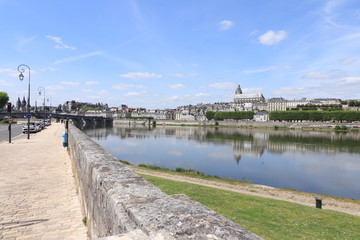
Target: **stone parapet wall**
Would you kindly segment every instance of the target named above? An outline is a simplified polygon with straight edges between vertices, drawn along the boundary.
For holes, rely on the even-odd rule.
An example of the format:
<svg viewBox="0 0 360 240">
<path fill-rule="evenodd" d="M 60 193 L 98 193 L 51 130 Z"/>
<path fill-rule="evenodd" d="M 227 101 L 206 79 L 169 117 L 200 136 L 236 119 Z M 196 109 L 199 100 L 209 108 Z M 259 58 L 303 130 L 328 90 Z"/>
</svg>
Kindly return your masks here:
<svg viewBox="0 0 360 240">
<path fill-rule="evenodd" d="M 81 196 L 81 200 L 91 239 L 196 239 L 262 239 L 254 234 L 195 201 L 184 195 L 167 195 L 120 162 L 109 153 L 74 126 L 69 125 L 69 148 L 75 175 Z"/>
</svg>

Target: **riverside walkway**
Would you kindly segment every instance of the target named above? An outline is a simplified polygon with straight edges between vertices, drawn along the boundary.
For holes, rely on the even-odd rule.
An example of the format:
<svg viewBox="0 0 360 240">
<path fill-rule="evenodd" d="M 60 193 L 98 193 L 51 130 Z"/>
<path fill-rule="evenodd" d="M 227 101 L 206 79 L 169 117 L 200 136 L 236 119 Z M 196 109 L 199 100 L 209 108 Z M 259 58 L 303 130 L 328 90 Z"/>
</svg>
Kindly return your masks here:
<svg viewBox="0 0 360 240">
<path fill-rule="evenodd" d="M 83 223 L 83 219 L 78 195 L 76 191 L 75 181 L 72 172 L 71 161 L 66 150 L 62 145 L 62 138 L 61 136 L 64 131 L 64 125 L 58 123 L 54 123 L 46 129 L 38 133 L 31 135 L 29 140 L 25 137 L 15 138 L 10 145 L 7 140 L 0 142 L 0 240 L 21 239 L 44 239 L 48 240 L 55 239 L 78 240 L 87 239 L 87 228 Z"/>
</svg>

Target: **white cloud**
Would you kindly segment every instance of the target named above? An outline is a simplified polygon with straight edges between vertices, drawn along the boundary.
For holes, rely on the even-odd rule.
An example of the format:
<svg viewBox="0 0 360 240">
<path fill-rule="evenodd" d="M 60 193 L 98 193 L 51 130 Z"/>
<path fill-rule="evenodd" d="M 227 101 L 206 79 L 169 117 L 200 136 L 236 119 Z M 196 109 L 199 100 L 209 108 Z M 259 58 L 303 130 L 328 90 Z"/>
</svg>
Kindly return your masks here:
<svg viewBox="0 0 360 240">
<path fill-rule="evenodd" d="M 41 72 L 47 72 L 48 71 L 53 72 L 57 71 L 57 69 L 52 67 L 48 67 L 43 69 L 42 68 Z"/>
<path fill-rule="evenodd" d="M 194 95 L 197 97 L 205 97 L 210 95 L 206 93 L 205 93 L 198 93 Z"/>
<path fill-rule="evenodd" d="M 169 74 L 169 76 L 181 78 L 185 77 L 185 74 L 178 73 L 176 74 Z"/>
<path fill-rule="evenodd" d="M 356 62 L 357 60 L 357 59 L 353 57 L 349 57 L 351 58 L 341 59 L 340 62 L 342 65 L 350 65 Z"/>
<path fill-rule="evenodd" d="M 340 38 L 335 39 L 328 41 L 334 43 L 344 41 L 355 40 L 359 38 L 360 38 L 360 33 L 353 33 L 349 34 L 345 36 L 340 37 Z"/>
<path fill-rule="evenodd" d="M 328 0 L 322 10 L 322 15 L 324 20 L 328 25 L 333 26 L 337 28 L 343 28 L 347 26 L 340 24 L 335 21 L 336 14 L 334 14 L 334 13 L 339 6 L 345 2 L 345 1 L 334 0 L 330 0 L 329 2 Z"/>
<path fill-rule="evenodd" d="M 258 34 L 259 32 L 259 30 L 255 30 L 251 32 L 250 31 L 249 36 L 253 36 Z"/>
<path fill-rule="evenodd" d="M 0 80 L 0 86 L 12 86 L 15 84 L 12 84 L 6 81 L 2 80 Z"/>
<path fill-rule="evenodd" d="M 32 37 L 18 39 L 18 41 L 16 49 L 17 51 L 21 51 L 24 47 L 26 45 L 31 42 L 37 38 L 37 36 L 30 36 Z"/>
<path fill-rule="evenodd" d="M 18 79 L 18 77 L 20 73 L 16 70 L 1 68 L 0 69 L 0 74 L 3 73 L 9 76 L 14 77 Z M 25 70 L 28 71 L 28 69 Z M 32 72 L 31 72 L 32 74 L 34 73 Z M 24 74 L 25 76 L 25 73 Z"/>
<path fill-rule="evenodd" d="M 141 89 L 147 89 L 147 87 L 143 85 L 130 84 L 126 84 L 120 83 L 122 84 L 117 84 L 112 86 L 113 89 L 121 90 L 125 90 L 130 88 Z"/>
<path fill-rule="evenodd" d="M 153 73 L 145 72 L 129 72 L 131 73 L 121 74 L 120 77 L 133 79 L 136 80 L 147 78 L 162 78 L 162 75 Z"/>
<path fill-rule="evenodd" d="M 90 96 L 87 98 L 92 99 L 101 99 L 101 96 Z"/>
<path fill-rule="evenodd" d="M 96 81 L 86 81 L 85 84 L 88 85 L 95 85 L 99 83 Z"/>
<path fill-rule="evenodd" d="M 97 94 L 101 95 L 105 95 L 109 92 L 106 90 L 101 90 L 97 92 L 99 93 Z"/>
<path fill-rule="evenodd" d="M 236 84 L 228 82 L 223 82 L 225 83 L 218 83 L 210 84 L 209 87 L 217 89 L 230 89 L 228 90 L 234 89 L 236 88 Z"/>
<path fill-rule="evenodd" d="M 76 50 L 77 48 L 73 46 L 70 46 L 64 43 L 63 42 L 61 38 L 59 37 L 52 36 L 49 35 L 45 37 L 52 40 L 58 45 L 55 45 L 55 48 L 61 49 L 65 49 Z"/>
<path fill-rule="evenodd" d="M 273 66 L 267 67 L 256 69 L 244 70 L 243 73 L 249 74 L 253 73 L 257 73 L 273 71 L 283 69 L 287 69 L 291 68 L 291 65 L 287 64 L 288 65 L 278 66 Z"/>
<path fill-rule="evenodd" d="M 267 72 L 270 71 L 275 70 L 278 68 L 274 67 L 266 67 L 268 68 L 254 69 L 249 70 L 245 70 L 242 72 L 248 74 L 255 73 Z"/>
<path fill-rule="evenodd" d="M 260 42 L 261 43 L 265 45 L 273 45 L 278 43 L 283 40 L 287 37 L 287 35 L 286 31 L 282 30 L 275 32 L 271 30 L 269 30 L 269 31 L 259 37 L 258 39 Z"/>
<path fill-rule="evenodd" d="M 62 90 L 65 88 L 61 86 L 47 86 L 46 89 L 50 91 Z"/>
<path fill-rule="evenodd" d="M 339 70 L 331 70 L 333 71 L 325 72 L 309 72 L 305 74 L 302 78 L 307 79 L 336 79 L 341 78 L 346 76 L 347 75 L 343 72 Z"/>
<path fill-rule="evenodd" d="M 309 89 L 304 88 L 288 87 L 282 87 L 272 92 L 273 95 L 276 96 L 303 96 L 307 94 L 313 92 Z"/>
<path fill-rule="evenodd" d="M 233 25 L 234 24 L 233 21 L 228 20 L 224 20 L 220 22 L 219 21 L 220 29 L 223 30 L 229 30 Z"/>
<path fill-rule="evenodd" d="M 169 100 L 174 101 L 174 100 L 178 100 L 180 98 L 177 96 L 173 96 L 169 98 Z"/>
<path fill-rule="evenodd" d="M 123 96 L 138 96 L 141 94 L 138 92 L 128 92 L 128 93 Z"/>
<path fill-rule="evenodd" d="M 168 85 L 169 88 L 176 89 L 182 89 L 186 88 L 186 86 L 182 84 L 174 84 L 172 85 Z"/>
<path fill-rule="evenodd" d="M 80 55 L 67 58 L 65 58 L 58 60 L 54 62 L 54 65 L 56 65 L 68 62 L 72 62 L 87 58 L 94 56 L 102 55 L 106 52 L 102 51 L 94 51 L 96 52 L 92 52 L 85 54 Z"/>
<path fill-rule="evenodd" d="M 92 93 L 94 91 L 91 89 L 83 89 L 82 92 L 87 93 Z"/>
<path fill-rule="evenodd" d="M 67 81 L 69 82 L 63 81 L 62 80 L 61 84 L 69 86 L 77 86 L 81 83 L 77 82 L 75 82 Z"/>
<path fill-rule="evenodd" d="M 336 82 L 337 85 L 341 85 L 356 84 L 360 83 L 360 77 L 346 77 Z"/>
<path fill-rule="evenodd" d="M 185 74 L 181 73 L 176 73 L 174 74 L 169 74 L 169 76 L 180 78 L 189 77 L 195 76 L 198 74 L 196 73 L 189 73 Z"/>
</svg>

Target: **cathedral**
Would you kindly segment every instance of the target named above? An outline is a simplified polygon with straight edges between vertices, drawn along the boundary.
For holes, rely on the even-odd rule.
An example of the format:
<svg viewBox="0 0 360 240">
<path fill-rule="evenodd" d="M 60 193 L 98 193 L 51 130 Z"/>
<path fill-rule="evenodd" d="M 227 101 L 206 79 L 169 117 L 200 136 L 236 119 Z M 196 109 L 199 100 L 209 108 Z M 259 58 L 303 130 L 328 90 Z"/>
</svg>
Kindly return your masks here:
<svg viewBox="0 0 360 240">
<path fill-rule="evenodd" d="M 234 102 L 235 104 L 239 104 L 252 103 L 252 104 L 257 103 L 265 103 L 265 99 L 263 95 L 260 93 L 249 93 L 245 94 L 243 93 L 241 88 L 239 84 L 238 86 L 235 93 Z"/>
<path fill-rule="evenodd" d="M 26 112 L 27 108 L 27 103 L 25 99 L 25 98 L 24 96 L 22 102 L 18 96 L 18 99 L 16 105 L 16 110 L 23 112 Z"/>
</svg>

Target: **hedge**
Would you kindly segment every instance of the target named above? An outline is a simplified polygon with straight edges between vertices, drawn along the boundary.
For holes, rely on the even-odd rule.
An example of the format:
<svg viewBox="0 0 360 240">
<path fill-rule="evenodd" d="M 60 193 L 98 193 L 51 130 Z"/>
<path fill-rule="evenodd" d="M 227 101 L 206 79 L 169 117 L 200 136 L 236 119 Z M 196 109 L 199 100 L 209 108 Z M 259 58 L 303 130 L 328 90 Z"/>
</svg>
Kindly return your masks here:
<svg viewBox="0 0 360 240">
<path fill-rule="evenodd" d="M 270 120 L 279 121 L 290 121 L 297 120 L 304 121 L 302 120 L 313 121 L 346 121 L 350 122 L 355 121 L 360 121 L 360 111 L 322 111 L 310 110 L 308 111 L 274 111 L 269 113 L 269 118 Z"/>
</svg>

